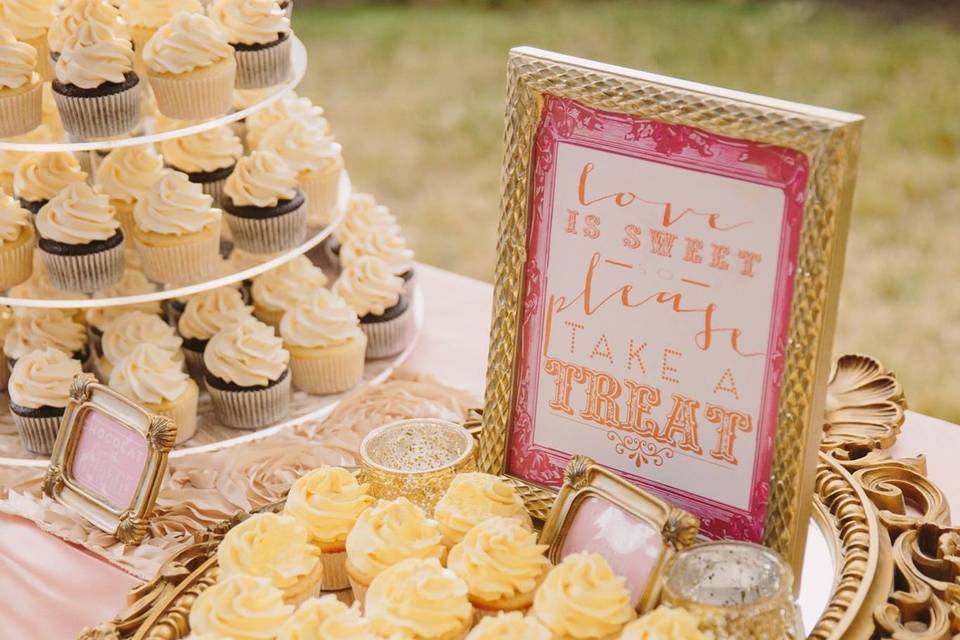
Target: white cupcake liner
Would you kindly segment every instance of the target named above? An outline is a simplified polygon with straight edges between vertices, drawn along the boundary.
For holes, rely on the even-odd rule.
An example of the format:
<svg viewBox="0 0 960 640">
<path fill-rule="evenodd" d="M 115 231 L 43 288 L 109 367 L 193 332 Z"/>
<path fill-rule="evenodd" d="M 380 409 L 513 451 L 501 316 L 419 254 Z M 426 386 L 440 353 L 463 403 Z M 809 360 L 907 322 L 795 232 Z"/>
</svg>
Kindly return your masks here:
<svg viewBox="0 0 960 640">
<path fill-rule="evenodd" d="M 310 171 L 301 172 L 299 179 L 300 186 L 306 196 L 307 221 L 310 226 L 323 226 L 330 222 L 332 213 L 336 208 L 339 195 L 339 184 L 342 167 L 336 170 L 324 172 Z"/>
<path fill-rule="evenodd" d="M 62 416 L 38 417 L 29 417 L 21 416 L 11 411 L 16 426 L 23 445 L 29 452 L 40 455 L 50 455 L 52 451 L 61 424 Z"/>
<path fill-rule="evenodd" d="M 189 284 L 213 274 L 220 265 L 219 246 L 219 233 L 209 233 L 205 230 L 188 237 L 182 238 L 183 242 L 176 244 L 155 246 L 144 243 L 135 231 L 134 236 L 134 245 L 141 257 L 141 267 L 144 274 L 153 281 L 172 285 Z"/>
<path fill-rule="evenodd" d="M 141 82 L 121 91 L 101 96 L 66 96 L 54 90 L 53 93 L 65 131 L 72 136 L 84 139 L 118 136 L 130 132 L 139 124 L 141 105 Z"/>
<path fill-rule="evenodd" d="M 0 94 L 0 137 L 7 137 L 20 135 L 29 132 L 41 124 L 42 120 L 42 83 L 36 81 L 32 87 L 24 91 L 16 91 L 7 95 Z"/>
<path fill-rule="evenodd" d="M 367 359 L 377 359 L 397 355 L 407 347 L 413 339 L 415 332 L 415 319 L 412 312 L 412 307 L 408 304 L 407 308 L 398 316 L 388 321 L 360 323 L 360 327 L 367 336 L 368 340 L 366 355 Z"/>
<path fill-rule="evenodd" d="M 235 56 L 237 64 L 237 70 L 235 88 L 243 90 L 265 88 L 285 82 L 290 76 L 292 67 L 291 58 L 292 35 L 288 34 L 286 38 L 276 44 L 253 50 L 245 50 L 235 49 Z"/>
<path fill-rule="evenodd" d="M 283 8 L 285 16 L 289 19 L 292 19 L 294 0 L 287 0 L 286 4 Z"/>
<path fill-rule="evenodd" d="M 306 236 L 306 208 L 305 203 L 296 209 L 281 215 L 262 218 L 248 218 L 235 215 L 224 209 L 223 216 L 232 235 L 235 246 L 245 251 L 258 254 L 273 253 L 292 248 L 302 243 Z"/>
<path fill-rule="evenodd" d="M 62 291 L 90 293 L 112 286 L 121 279 L 124 268 L 124 253 L 125 241 L 122 241 L 114 247 L 91 253 L 72 255 L 59 255 L 47 252 L 41 247 L 37 248 L 47 269 L 51 284 Z"/>
<path fill-rule="evenodd" d="M 292 376 L 288 372 L 281 381 L 267 388 L 240 391 L 220 390 L 210 384 L 206 385 L 218 420 L 225 425 L 240 429 L 252 430 L 268 426 L 286 417 L 289 406 L 291 380 Z"/>
<path fill-rule="evenodd" d="M 236 63 L 231 59 L 228 64 L 218 63 L 213 67 L 177 76 L 148 73 L 149 82 L 154 94 L 158 110 L 166 117 L 186 120 L 207 119 L 223 115 L 231 110 L 236 73 Z"/>
<path fill-rule="evenodd" d="M 36 242 L 31 228 L 29 232 L 31 237 L 16 240 L 17 244 L 10 247 L 0 246 L 0 291 L 6 290 L 25 281 L 31 276 L 33 269 L 33 253 Z"/>
<path fill-rule="evenodd" d="M 289 364 L 293 379 L 293 387 L 311 394 L 320 395 L 339 393 L 350 389 L 358 384 L 363 377 L 366 345 L 366 334 L 361 334 L 362 338 L 346 345 L 334 347 L 317 354 L 319 357 L 302 357 L 296 354 L 296 348 L 291 351 Z"/>
<path fill-rule="evenodd" d="M 365 600 L 369 585 L 365 585 L 356 580 L 352 576 L 348 576 L 349 583 L 353 594 L 354 600 L 360 603 L 362 609 L 365 613 Z"/>
<path fill-rule="evenodd" d="M 324 591 L 341 591 L 350 589 L 350 581 L 346 569 L 346 551 L 335 553 L 322 553 L 320 558 L 323 565 L 323 582 L 322 586 Z"/>
</svg>

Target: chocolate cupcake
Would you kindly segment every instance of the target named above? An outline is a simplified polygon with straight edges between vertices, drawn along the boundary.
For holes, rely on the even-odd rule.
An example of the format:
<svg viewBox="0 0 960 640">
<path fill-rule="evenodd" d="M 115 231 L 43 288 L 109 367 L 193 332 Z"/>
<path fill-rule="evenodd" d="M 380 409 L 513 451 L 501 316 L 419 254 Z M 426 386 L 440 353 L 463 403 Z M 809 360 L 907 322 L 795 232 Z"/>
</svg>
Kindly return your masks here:
<svg viewBox="0 0 960 640">
<path fill-rule="evenodd" d="M 204 362 L 206 369 L 205 383 L 211 398 L 217 419 L 225 425 L 243 429 L 258 429 L 277 422 L 286 416 L 289 405 L 291 375 L 288 367 L 289 353 L 283 348 L 281 339 L 275 335 L 273 328 L 251 317 L 221 330 L 211 338 L 204 351 Z"/>
<path fill-rule="evenodd" d="M 403 293 L 404 283 L 403 279 L 393 274 L 389 265 L 381 259 L 370 256 L 361 256 L 343 271 L 333 286 L 333 291 L 343 297 L 360 318 L 360 326 L 369 339 L 366 354 L 369 359 L 383 358 L 399 354 L 411 343 L 415 335 L 414 317 L 407 296 Z"/>
<path fill-rule="evenodd" d="M 306 217 L 305 196 L 298 187 L 296 173 L 273 151 L 255 151 L 239 161 L 235 170 L 226 181 L 222 202 L 226 222 L 231 231 L 235 247 L 254 253 L 272 253 L 292 248 L 304 241 L 306 233 Z"/>
<path fill-rule="evenodd" d="M 84 326 L 72 318 L 66 311 L 55 309 L 33 308 L 22 308 L 15 311 L 12 327 L 4 334 L 3 353 L 11 368 L 22 358 L 31 352 L 51 348 L 68 354 L 83 364 L 86 371 L 91 368 L 92 360 Z"/>
<path fill-rule="evenodd" d="M 52 451 L 59 429 L 61 420 L 69 400 L 69 393 L 74 377 L 83 373 L 79 362 L 53 347 L 32 352 L 19 359 L 11 372 L 8 387 L 10 398 L 10 408 L 24 448 L 34 454 L 49 455 Z"/>
<path fill-rule="evenodd" d="M 201 185 L 203 192 L 214 198 L 213 206 L 221 208 L 223 187 L 227 179 L 233 172 L 237 162 L 243 156 L 243 146 L 240 139 L 230 127 L 222 126 L 206 130 L 200 133 L 161 141 L 159 145 L 165 163 L 170 167 L 186 174 L 190 182 Z M 186 124 L 176 121 L 167 120 L 160 123 L 161 128 L 165 130 L 180 128 Z"/>
<path fill-rule="evenodd" d="M 177 323 L 178 332 L 184 341 L 183 345 L 189 371 L 194 378 L 202 382 L 206 372 L 203 361 L 203 355 L 210 338 L 220 330 L 232 323 L 251 316 L 253 307 L 247 306 L 240 291 L 230 287 L 222 287 L 198 294 L 187 300 L 185 307 Z"/>
<path fill-rule="evenodd" d="M 287 80 L 291 73 L 291 46 L 292 42 L 289 19 L 285 16 L 277 0 L 218 0 L 208 8 L 209 15 L 225 34 L 230 45 L 234 48 L 237 64 L 236 89 L 257 89 L 279 84 Z"/>
<path fill-rule="evenodd" d="M 128 28 L 118 9 L 112 3 L 101 0 L 69 0 L 57 14 L 48 31 L 47 38 L 50 60 L 55 63 L 59 58 L 66 45 L 75 35 L 82 24 L 90 22 L 94 22 L 108 28 L 118 37 L 129 39 Z"/>
<path fill-rule="evenodd" d="M 75 156 L 67 151 L 24 155 L 16 164 L 13 176 L 13 195 L 17 197 L 23 207 L 35 215 L 52 198 L 70 184 L 86 181 L 87 176 Z"/>
<path fill-rule="evenodd" d="M 107 196 L 96 191 L 83 181 L 68 186 L 44 206 L 37 215 L 36 224 L 40 239 L 38 248 L 49 273 L 51 283 L 56 287 L 66 291 L 91 292 L 109 287 L 118 282 L 122 276 L 124 264 L 124 235 Z"/>
</svg>

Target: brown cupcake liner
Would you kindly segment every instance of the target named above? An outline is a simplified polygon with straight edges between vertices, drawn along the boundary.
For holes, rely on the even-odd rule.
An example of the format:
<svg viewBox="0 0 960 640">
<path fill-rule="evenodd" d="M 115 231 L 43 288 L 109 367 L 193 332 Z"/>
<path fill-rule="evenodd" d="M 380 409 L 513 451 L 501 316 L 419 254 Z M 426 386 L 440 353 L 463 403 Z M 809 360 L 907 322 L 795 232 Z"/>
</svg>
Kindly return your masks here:
<svg viewBox="0 0 960 640">
<path fill-rule="evenodd" d="M 253 50 L 235 50 L 235 55 L 237 66 L 235 88 L 240 90 L 267 88 L 284 82 L 290 77 L 292 68 L 291 57 L 292 35 L 288 35 L 285 39 L 275 45 Z"/>
<path fill-rule="evenodd" d="M 0 354 L 0 397 L 3 397 L 7 393 L 8 381 L 9 383 L 10 369 L 8 358 Z"/>
<path fill-rule="evenodd" d="M 31 88 L 23 91 L 15 90 L 7 95 L 0 94 L 0 137 L 7 137 L 20 135 L 29 132 L 41 124 L 42 120 L 42 83 L 36 81 Z"/>
<path fill-rule="evenodd" d="M 329 223 L 338 203 L 341 169 L 336 171 L 320 172 L 312 171 L 300 172 L 299 183 L 306 196 L 307 223 L 312 226 L 323 226 Z"/>
<path fill-rule="evenodd" d="M 293 378 L 293 387 L 311 394 L 321 395 L 339 393 L 350 389 L 358 384 L 363 378 L 366 344 L 367 340 L 364 333 L 362 339 L 354 340 L 347 344 L 323 350 L 316 358 L 297 356 L 292 350 L 289 364 Z"/>
<path fill-rule="evenodd" d="M 134 232 L 134 245 L 141 257 L 142 272 L 153 281 L 171 285 L 190 284 L 215 272 L 220 263 L 219 246 L 219 234 L 209 233 L 203 231 L 196 234 L 179 244 L 159 246 L 146 245 Z"/>
<path fill-rule="evenodd" d="M 68 96 L 55 91 L 53 93 L 65 131 L 72 136 L 85 139 L 117 136 L 130 132 L 139 124 L 141 105 L 141 82 L 119 92 L 101 96 Z"/>
<path fill-rule="evenodd" d="M 88 343 L 96 358 L 102 356 L 102 331 L 99 332 L 95 330 L 94 326 L 88 324 L 87 329 Z"/>
<path fill-rule="evenodd" d="M 415 321 L 411 306 L 409 306 L 398 316 L 390 320 L 379 322 L 361 323 L 360 327 L 367 336 L 368 340 L 366 355 L 367 359 L 378 359 L 396 355 L 403 351 L 412 341 L 415 333 Z"/>
<path fill-rule="evenodd" d="M 267 388 L 240 391 L 220 390 L 208 384 L 207 389 L 211 399 L 216 417 L 222 424 L 239 429 L 255 430 L 275 423 L 286 417 L 289 406 L 291 380 L 292 376 L 288 374 L 279 382 Z"/>
<path fill-rule="evenodd" d="M 62 416 L 40 417 L 27 417 L 11 412 L 22 443 L 25 449 L 32 453 L 42 455 L 50 455 L 52 451 L 61 424 Z"/>
<path fill-rule="evenodd" d="M 49 253 L 38 247 L 49 276 L 52 285 L 62 291 L 91 293 L 111 286 L 121 280 L 124 268 L 124 254 L 125 240 L 114 247 L 93 253 L 73 255 L 60 255 Z"/>
<path fill-rule="evenodd" d="M 322 553 L 321 557 L 321 561 L 323 565 L 323 581 L 322 586 L 324 591 L 342 591 L 350 588 L 350 581 L 346 569 L 346 551 L 342 551 L 337 553 Z"/>
<path fill-rule="evenodd" d="M 234 245 L 242 250 L 258 254 L 273 253 L 292 248 L 302 243 L 306 236 L 306 205 L 304 204 L 294 210 L 278 216 L 262 218 L 247 218 L 234 215 L 224 209 L 223 216 L 233 237 Z"/>
<path fill-rule="evenodd" d="M 189 120 L 213 118 L 227 113 L 232 109 L 233 92 L 236 75 L 236 63 L 230 59 L 229 64 L 217 63 L 212 67 L 195 72 L 177 75 L 163 75 L 148 73 L 149 82 L 154 94 L 158 110 L 165 116 L 176 119 Z"/>
<path fill-rule="evenodd" d="M 31 276 L 33 268 L 33 253 L 35 245 L 34 234 L 30 228 L 29 237 L 17 239 L 14 245 L 8 246 L 0 246 L 0 291 L 6 290 L 25 281 Z"/>
<path fill-rule="evenodd" d="M 183 351 L 185 355 L 185 361 L 188 372 L 201 389 L 205 388 L 205 384 L 204 379 L 206 372 L 202 351 L 195 351 L 184 346 Z"/>
</svg>

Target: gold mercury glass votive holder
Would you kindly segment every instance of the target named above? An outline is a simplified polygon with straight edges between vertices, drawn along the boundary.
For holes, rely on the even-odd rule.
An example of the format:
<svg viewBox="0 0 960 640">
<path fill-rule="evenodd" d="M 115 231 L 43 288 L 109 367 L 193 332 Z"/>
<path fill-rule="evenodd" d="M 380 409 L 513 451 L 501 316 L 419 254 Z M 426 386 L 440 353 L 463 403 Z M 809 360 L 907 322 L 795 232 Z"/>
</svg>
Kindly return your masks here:
<svg viewBox="0 0 960 640">
<path fill-rule="evenodd" d="M 663 586 L 662 601 L 671 606 L 684 609 L 700 619 L 702 630 L 713 632 L 715 640 L 767 640 L 773 638 L 803 639 L 798 610 L 793 598 L 793 575 L 790 568 L 779 555 L 767 548 L 752 543 L 724 541 L 699 545 L 678 553 L 668 567 Z"/>
<path fill-rule="evenodd" d="M 476 470 L 473 437 L 463 426 L 441 419 L 412 419 L 389 424 L 369 432 L 360 445 L 360 465 L 362 481 L 368 483 L 371 495 L 388 500 L 403 496 L 424 509 L 431 516 L 435 505 L 446 491 L 456 474 Z"/>
</svg>

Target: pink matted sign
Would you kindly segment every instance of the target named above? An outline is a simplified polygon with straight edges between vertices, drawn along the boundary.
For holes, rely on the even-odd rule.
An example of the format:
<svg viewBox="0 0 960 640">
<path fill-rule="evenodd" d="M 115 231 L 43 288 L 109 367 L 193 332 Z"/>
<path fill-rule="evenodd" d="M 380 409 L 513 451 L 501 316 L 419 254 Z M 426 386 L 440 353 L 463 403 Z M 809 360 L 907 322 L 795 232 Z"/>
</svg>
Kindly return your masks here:
<svg viewBox="0 0 960 640">
<path fill-rule="evenodd" d="M 104 500 L 115 509 L 122 510 L 130 506 L 142 477 L 148 453 L 147 442 L 142 435 L 107 415 L 95 409 L 91 409 L 84 414 L 71 467 L 73 481 L 85 490 Z"/>
<path fill-rule="evenodd" d="M 676 505 L 699 516 L 706 535 L 761 541 L 768 500 L 770 470 L 808 171 L 807 156 L 792 149 L 716 135 L 692 128 L 587 107 L 574 101 L 546 95 L 534 145 L 531 214 L 513 416 L 507 464 L 508 474 L 556 488 L 571 453 L 583 454 Z"/>
</svg>

